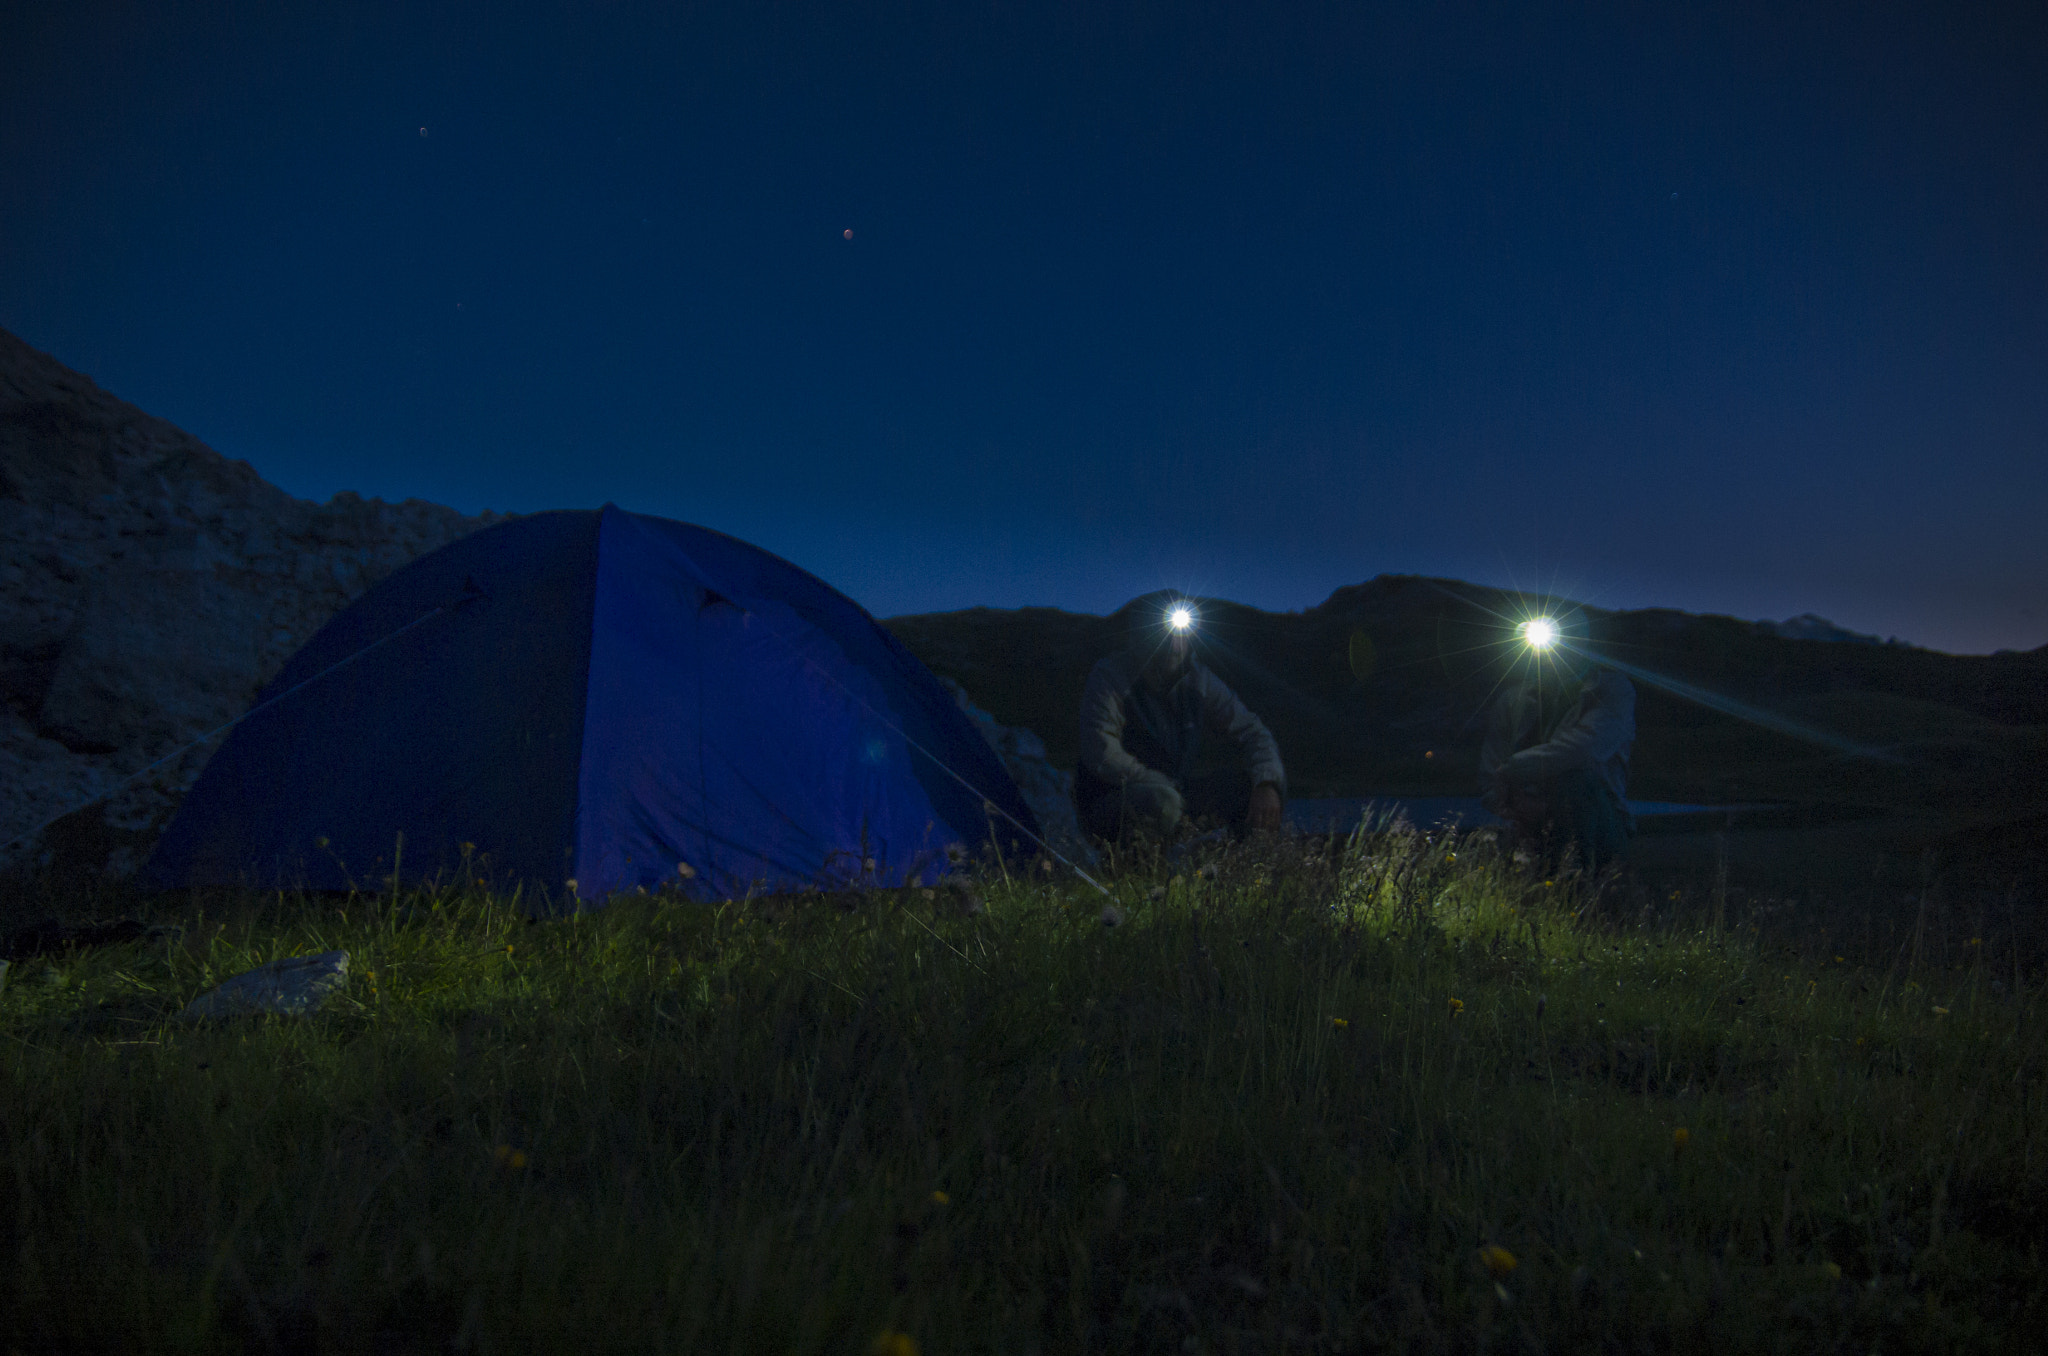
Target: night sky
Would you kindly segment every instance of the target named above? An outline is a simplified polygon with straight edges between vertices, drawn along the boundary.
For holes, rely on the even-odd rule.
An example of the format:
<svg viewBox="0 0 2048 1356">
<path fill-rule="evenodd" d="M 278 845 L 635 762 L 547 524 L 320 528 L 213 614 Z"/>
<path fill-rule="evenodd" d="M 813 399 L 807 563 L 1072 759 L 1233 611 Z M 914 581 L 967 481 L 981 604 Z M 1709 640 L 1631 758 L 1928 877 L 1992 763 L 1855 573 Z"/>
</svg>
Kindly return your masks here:
<svg viewBox="0 0 2048 1356">
<path fill-rule="evenodd" d="M 1169 585 L 1283 610 L 1386 571 L 1559 589 L 1592 602 L 1779 618 L 1815 610 L 1850 628 L 1964 652 L 2048 642 L 2048 43 L 2040 6 L 1035 4 L 374 6 L 0 0 L 0 324 L 298 495 L 422 496 L 471 511 L 619 505 L 723 528 L 809 567 L 881 615 L 983 604 L 1101 610 Z"/>
</svg>

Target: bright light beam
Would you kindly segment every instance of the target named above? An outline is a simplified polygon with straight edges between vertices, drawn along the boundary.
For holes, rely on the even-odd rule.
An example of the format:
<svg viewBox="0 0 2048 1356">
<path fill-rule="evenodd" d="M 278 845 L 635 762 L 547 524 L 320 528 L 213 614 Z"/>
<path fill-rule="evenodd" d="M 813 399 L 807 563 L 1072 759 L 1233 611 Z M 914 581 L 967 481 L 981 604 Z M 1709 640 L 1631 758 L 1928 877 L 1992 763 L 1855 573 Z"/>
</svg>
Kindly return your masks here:
<svg viewBox="0 0 2048 1356">
<path fill-rule="evenodd" d="M 1559 629 L 1557 623 L 1547 616 L 1538 616 L 1522 623 L 1520 629 L 1523 638 L 1530 647 L 1540 652 L 1548 649 L 1559 640 Z"/>
<path fill-rule="evenodd" d="M 1622 661 L 1608 654 L 1582 650 L 1566 641 L 1557 641 L 1558 648 L 1568 650 L 1597 665 L 1613 669 L 1679 697 L 1763 728 L 1843 755 L 1899 764 L 1909 761 L 1886 750 L 1855 743 L 1842 736 L 1801 723 L 1783 715 L 1746 704 L 1735 699 Z"/>
<path fill-rule="evenodd" d="M 1618 660 L 1608 653 L 1583 650 L 1560 636 L 1553 635 L 1548 647 L 1572 652 L 1598 665 L 1614 669 L 1671 694 L 1754 725 L 1844 755 L 1903 765 L 1911 760 L 1884 749 L 1861 745 L 1844 737 L 1738 701 L 1730 697 Z M 1512 619 L 1476 600 L 1439 585 L 1431 585 L 1448 597 L 1506 622 Z M 1540 618 L 1523 622 L 1518 627 L 1525 641 L 1541 652 L 1529 630 Z"/>
<path fill-rule="evenodd" d="M 1171 629 L 1177 633 L 1184 633 L 1191 629 L 1194 621 L 1192 611 L 1184 606 L 1176 606 L 1169 612 L 1168 623 Z"/>
</svg>

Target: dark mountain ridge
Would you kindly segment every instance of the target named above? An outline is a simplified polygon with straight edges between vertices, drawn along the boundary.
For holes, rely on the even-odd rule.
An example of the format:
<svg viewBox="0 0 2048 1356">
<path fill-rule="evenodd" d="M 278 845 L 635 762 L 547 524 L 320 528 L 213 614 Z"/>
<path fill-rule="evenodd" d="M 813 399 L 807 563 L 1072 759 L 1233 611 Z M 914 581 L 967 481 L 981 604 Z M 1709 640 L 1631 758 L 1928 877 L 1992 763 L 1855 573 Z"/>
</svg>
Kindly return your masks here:
<svg viewBox="0 0 2048 1356">
<path fill-rule="evenodd" d="M 1871 810 L 1919 808 L 1956 800 L 2040 803 L 2048 728 L 2048 649 L 1989 656 L 1954 656 L 1908 646 L 1787 639 L 1771 624 L 1657 609 L 1610 612 L 1587 607 L 1603 635 L 1597 651 L 1766 714 L 1887 753 L 1883 760 L 1850 757 L 1683 698 L 1640 678 L 1635 791 L 1646 798 L 1697 801 L 1780 800 Z M 1485 712 L 1494 690 L 1525 659 L 1515 622 L 1571 603 L 1450 580 L 1385 575 L 1339 591 L 1303 612 L 1271 613 L 1220 600 L 1201 600 L 1201 655 L 1272 727 L 1288 760 L 1295 795 L 1458 794 L 1472 791 Z M 887 622 L 928 665 L 963 684 L 998 720 L 1038 731 L 1055 763 L 1072 764 L 1080 693 L 1092 663 L 1115 646 L 1131 608 L 1155 605 L 1139 599 L 1108 618 L 1037 608 L 913 615 Z"/>
</svg>

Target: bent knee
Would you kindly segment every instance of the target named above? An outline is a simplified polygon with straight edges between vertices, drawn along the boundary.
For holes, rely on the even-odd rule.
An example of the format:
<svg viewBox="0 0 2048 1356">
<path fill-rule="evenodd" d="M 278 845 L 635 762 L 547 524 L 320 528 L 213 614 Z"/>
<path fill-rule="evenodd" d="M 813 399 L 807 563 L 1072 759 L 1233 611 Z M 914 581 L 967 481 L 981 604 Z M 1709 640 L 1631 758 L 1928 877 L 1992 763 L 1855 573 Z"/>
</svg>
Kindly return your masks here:
<svg viewBox="0 0 2048 1356">
<path fill-rule="evenodd" d="M 1088 828 L 1099 837 L 1119 837 L 1134 833 L 1163 837 L 1172 833 L 1184 815 L 1183 799 L 1177 789 L 1168 783 L 1141 782 L 1127 785 L 1101 797 L 1090 805 L 1086 818 Z"/>
<path fill-rule="evenodd" d="M 1172 785 L 1148 783 L 1126 788 L 1127 814 L 1132 824 L 1142 831 L 1161 836 L 1169 834 L 1179 825 L 1184 813 L 1183 797 Z"/>
</svg>

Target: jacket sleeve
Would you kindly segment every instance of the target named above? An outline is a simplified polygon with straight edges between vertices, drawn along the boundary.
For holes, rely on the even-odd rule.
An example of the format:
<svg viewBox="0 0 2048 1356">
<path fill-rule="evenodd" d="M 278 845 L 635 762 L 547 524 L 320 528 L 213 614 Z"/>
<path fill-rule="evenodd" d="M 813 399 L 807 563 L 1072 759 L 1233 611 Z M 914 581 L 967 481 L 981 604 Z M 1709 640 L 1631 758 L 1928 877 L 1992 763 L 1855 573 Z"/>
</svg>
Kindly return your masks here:
<svg viewBox="0 0 2048 1356">
<path fill-rule="evenodd" d="M 1082 698 L 1079 759 L 1088 772 L 1105 782 L 1120 786 L 1135 782 L 1165 780 L 1164 775 L 1146 766 L 1126 750 L 1121 741 L 1127 717 L 1123 700 L 1124 677 L 1112 660 L 1103 660 L 1091 672 Z"/>
<path fill-rule="evenodd" d="M 1231 689 L 1203 666 L 1197 672 L 1204 723 L 1211 732 L 1230 739 L 1246 759 L 1253 784 L 1273 783 L 1284 798 L 1286 792 L 1286 775 L 1277 743 L 1260 718 L 1250 711 Z"/>
<path fill-rule="evenodd" d="M 1577 718 L 1560 727 L 1547 742 L 1514 755 L 1503 764 L 1502 773 L 1519 778 L 1545 777 L 1569 771 L 1600 767 L 1613 757 L 1627 754 L 1635 736 L 1635 694 L 1632 682 L 1622 674 L 1607 670 L 1596 675 L 1585 687 Z"/>
</svg>

